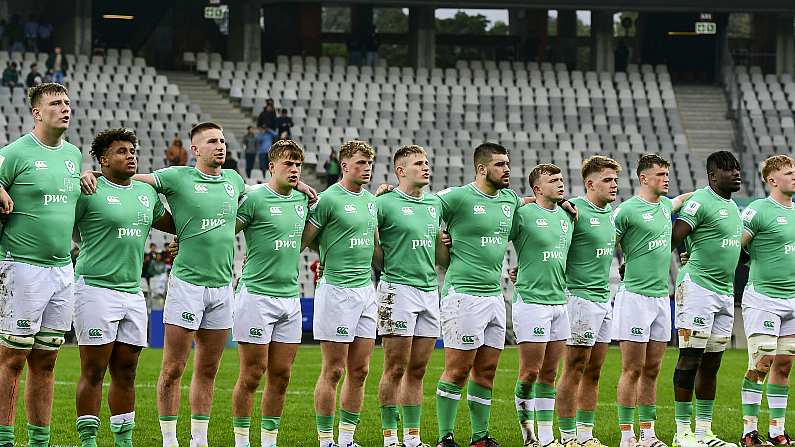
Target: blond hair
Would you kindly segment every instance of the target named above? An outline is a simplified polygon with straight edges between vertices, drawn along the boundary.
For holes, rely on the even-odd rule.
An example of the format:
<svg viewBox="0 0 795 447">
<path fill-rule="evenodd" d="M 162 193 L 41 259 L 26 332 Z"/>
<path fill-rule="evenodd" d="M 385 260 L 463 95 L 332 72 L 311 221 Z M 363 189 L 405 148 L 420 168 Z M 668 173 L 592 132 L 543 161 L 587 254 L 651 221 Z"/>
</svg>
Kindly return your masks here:
<svg viewBox="0 0 795 447">
<path fill-rule="evenodd" d="M 786 155 L 774 155 L 764 160 L 760 165 L 760 172 L 763 182 L 767 182 L 768 177 L 773 173 L 781 170 L 785 168 L 790 168 L 795 166 L 795 160 Z"/>
<path fill-rule="evenodd" d="M 393 157 L 393 164 L 397 167 L 398 162 L 412 155 L 418 154 L 419 155 L 428 156 L 426 151 L 423 147 L 413 144 L 401 146 L 396 152 Z"/>
<path fill-rule="evenodd" d="M 304 153 L 302 147 L 296 142 L 292 140 L 279 140 L 274 142 L 268 152 L 268 160 L 272 162 L 283 159 L 299 161 L 304 162 Z"/>
<path fill-rule="evenodd" d="M 359 140 L 351 140 L 341 144 L 339 151 L 339 156 L 340 160 L 351 158 L 358 153 L 361 153 L 370 158 L 373 158 L 375 154 L 375 150 L 367 142 Z"/>
</svg>

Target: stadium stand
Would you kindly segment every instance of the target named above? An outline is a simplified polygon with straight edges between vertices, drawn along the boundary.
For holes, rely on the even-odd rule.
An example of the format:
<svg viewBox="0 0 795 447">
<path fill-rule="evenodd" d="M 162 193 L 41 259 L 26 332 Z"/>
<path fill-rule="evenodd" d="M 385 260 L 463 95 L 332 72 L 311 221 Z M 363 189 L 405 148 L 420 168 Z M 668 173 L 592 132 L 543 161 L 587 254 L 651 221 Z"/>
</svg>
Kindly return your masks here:
<svg viewBox="0 0 795 447">
<path fill-rule="evenodd" d="M 748 67 L 738 66 L 731 72 L 724 72 L 724 79 L 730 94 L 736 91 L 737 97 L 734 103 L 737 122 L 743 145 L 741 153 L 744 176 L 749 189 L 749 195 L 762 196 L 765 191 L 758 173 L 758 167 L 761 161 L 773 154 L 792 153 L 795 143 L 795 122 L 792 114 L 795 109 L 795 83 L 790 75 L 764 74 L 759 66 Z"/>
</svg>

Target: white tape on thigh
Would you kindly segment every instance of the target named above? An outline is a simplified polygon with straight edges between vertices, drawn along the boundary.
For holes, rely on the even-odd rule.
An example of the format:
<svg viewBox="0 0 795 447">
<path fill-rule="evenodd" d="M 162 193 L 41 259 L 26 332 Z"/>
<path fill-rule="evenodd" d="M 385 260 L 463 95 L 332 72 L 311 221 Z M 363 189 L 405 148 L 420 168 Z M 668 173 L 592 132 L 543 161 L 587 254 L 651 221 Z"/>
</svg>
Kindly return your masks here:
<svg viewBox="0 0 795 447">
<path fill-rule="evenodd" d="M 48 328 L 42 327 L 40 331 L 35 336 L 35 341 L 32 349 L 48 350 L 57 351 L 65 343 L 64 332 Z"/>
<path fill-rule="evenodd" d="M 795 337 L 784 337 L 778 339 L 776 354 L 783 355 L 795 355 Z"/>
<path fill-rule="evenodd" d="M 32 335 L 26 336 L 19 336 L 10 334 L 6 334 L 0 333 L 0 345 L 4 346 L 8 348 L 13 349 L 28 350 L 33 348 L 34 342 L 34 338 Z"/>
<path fill-rule="evenodd" d="M 709 334 L 703 331 L 696 331 L 688 329 L 679 329 L 678 332 L 679 348 L 686 348 L 705 349 L 708 343 L 709 338 Z"/>
<path fill-rule="evenodd" d="M 705 348 L 705 352 L 721 352 L 725 351 L 728 347 L 730 343 L 731 337 L 726 337 L 716 336 L 712 335 L 708 340 Z"/>
<path fill-rule="evenodd" d="M 749 336 L 747 345 L 749 360 L 749 370 L 755 370 L 765 372 L 769 369 L 769 366 L 762 370 L 758 368 L 760 361 L 767 356 L 772 356 L 776 354 L 778 343 L 778 338 L 774 336 L 765 334 L 754 334 Z"/>
</svg>

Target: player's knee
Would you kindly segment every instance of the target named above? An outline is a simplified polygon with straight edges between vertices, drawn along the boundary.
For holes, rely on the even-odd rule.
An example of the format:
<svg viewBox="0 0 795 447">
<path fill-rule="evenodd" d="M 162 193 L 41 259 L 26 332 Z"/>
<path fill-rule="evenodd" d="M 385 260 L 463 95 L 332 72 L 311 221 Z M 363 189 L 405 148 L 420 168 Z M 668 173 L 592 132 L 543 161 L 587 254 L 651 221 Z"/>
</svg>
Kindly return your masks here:
<svg viewBox="0 0 795 447">
<path fill-rule="evenodd" d="M 410 380 L 415 381 L 422 381 L 426 373 L 426 369 L 427 369 L 426 365 L 417 365 L 410 368 L 405 374 Z"/>
<path fill-rule="evenodd" d="M 364 384 L 368 374 L 369 374 L 369 364 L 362 364 L 349 368 L 347 380 L 350 380 L 352 383 L 360 386 Z"/>
<path fill-rule="evenodd" d="M 185 369 L 185 365 L 178 362 L 164 362 L 162 367 L 160 376 L 162 381 L 170 383 L 180 381 Z"/>
<path fill-rule="evenodd" d="M 81 375 L 85 382 L 92 386 L 97 386 L 102 384 L 104 377 L 104 371 L 101 367 L 93 365 L 85 365 L 81 371 Z"/>
<path fill-rule="evenodd" d="M 765 334 L 753 334 L 748 337 L 748 355 L 749 359 L 748 370 L 755 371 L 764 375 L 768 373 L 774 357 L 777 351 L 778 341 L 777 337 Z"/>
<path fill-rule="evenodd" d="M 595 384 L 599 382 L 601 375 L 601 368 L 592 367 L 594 368 L 585 368 L 581 376 L 583 381 L 586 381 L 592 384 Z"/>
<path fill-rule="evenodd" d="M 643 365 L 640 363 L 634 363 L 630 364 L 622 364 L 622 371 L 621 375 L 627 379 L 634 382 L 640 379 L 641 375 L 643 371 Z"/>
<path fill-rule="evenodd" d="M 340 365 L 331 365 L 323 368 L 322 375 L 325 379 L 327 381 L 335 385 L 340 381 L 343 376 L 344 372 L 344 367 Z"/>
<path fill-rule="evenodd" d="M 400 381 L 405 375 L 407 370 L 406 365 L 402 364 L 393 364 L 386 369 L 385 374 L 389 380 L 394 383 Z"/>
<path fill-rule="evenodd" d="M 684 348 L 680 347 L 678 361 L 677 359 L 676 369 L 681 370 L 697 370 L 702 360 L 703 350 L 699 348 Z"/>
<path fill-rule="evenodd" d="M 268 386 L 273 388 L 272 389 L 280 395 L 283 395 L 286 391 L 290 381 L 291 377 L 290 370 L 286 369 L 281 369 L 277 371 L 273 371 L 269 372 L 268 379 Z"/>
<path fill-rule="evenodd" d="M 130 365 L 127 364 L 123 365 L 111 365 L 110 372 L 112 380 L 118 383 L 134 383 L 136 376 L 136 369 L 135 365 Z"/>
</svg>

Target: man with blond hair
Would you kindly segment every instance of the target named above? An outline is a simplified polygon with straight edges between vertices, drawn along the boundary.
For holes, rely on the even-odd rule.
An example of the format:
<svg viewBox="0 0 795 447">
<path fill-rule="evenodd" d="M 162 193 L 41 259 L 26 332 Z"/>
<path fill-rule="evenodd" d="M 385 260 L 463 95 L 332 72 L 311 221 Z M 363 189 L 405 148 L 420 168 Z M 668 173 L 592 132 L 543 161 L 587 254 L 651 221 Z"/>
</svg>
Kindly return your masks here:
<svg viewBox="0 0 795 447">
<path fill-rule="evenodd" d="M 308 213 L 307 196 L 295 190 L 299 182 L 304 158 L 303 149 L 293 140 L 280 140 L 273 144 L 268 153 L 271 176 L 268 182 L 247 192 L 241 199 L 237 214 L 236 231 L 244 231 L 246 243 L 246 258 L 233 306 L 232 337 L 238 343 L 239 361 L 239 372 L 232 396 L 232 410 L 235 447 L 250 447 L 249 435 L 253 398 L 263 376 L 267 374 L 267 386 L 262 394 L 260 427 L 262 447 L 271 447 L 276 445 L 286 393 L 294 360 L 301 342 L 302 320 L 299 296 L 299 261 L 302 248 L 301 239 Z"/>
<path fill-rule="evenodd" d="M 336 446 L 333 436 L 334 415 L 336 408 L 336 388 L 343 375 L 345 376 L 340 398 L 339 447 L 353 447 L 357 445 L 353 440 L 364 398 L 364 387 L 376 335 L 377 307 L 372 280 L 372 259 L 377 237 L 377 213 L 376 198 L 363 187 L 370 182 L 375 150 L 364 141 L 353 140 L 343 144 L 339 149 L 342 179 L 324 191 L 310 210 L 309 225 L 305 226 L 303 238 L 307 245 L 317 240 L 321 264 L 324 268 L 323 275 L 316 289 L 313 322 L 313 336 L 321 344 L 322 368 L 315 389 L 316 422 L 320 447 Z"/>
<path fill-rule="evenodd" d="M 612 219 L 612 209 L 610 204 L 616 200 L 618 178 L 621 168 L 619 163 L 607 157 L 597 155 L 589 158 L 582 165 L 581 172 L 586 194 L 570 200 L 578 209 L 578 216 L 575 222 L 566 264 L 566 291 L 568 316 L 571 330 L 564 356 L 564 368 L 558 385 L 556 402 L 562 444 L 569 446 L 575 443 L 585 447 L 602 447 L 601 443 L 593 435 L 600 374 L 611 339 L 612 315 L 609 284 L 610 268 L 614 257 L 615 241 L 615 226 Z"/>
<path fill-rule="evenodd" d="M 775 155 L 762 162 L 760 172 L 769 192 L 768 198 L 755 200 L 744 210 L 742 217 L 744 228 L 741 243 L 750 255 L 750 269 L 748 282 L 742 298 L 743 321 L 747 340 L 749 363 L 742 385 L 743 435 L 740 442 L 743 447 L 758 445 L 791 445 L 790 436 L 784 431 L 788 392 L 788 378 L 795 352 L 795 210 L 792 199 L 795 192 L 795 161 L 787 155 Z M 765 378 L 769 413 L 768 443 L 762 440 L 757 430 L 758 417 Z"/>
<path fill-rule="evenodd" d="M 447 250 L 438 236 L 441 216 L 441 207 L 438 197 L 422 191 L 430 183 L 430 167 L 425 149 L 416 145 L 408 145 L 398 149 L 393 158 L 395 173 L 398 179 L 397 187 L 378 197 L 379 244 L 376 248 L 375 263 L 383 272 L 377 295 L 379 308 L 378 333 L 383 336 L 384 368 L 379 387 L 382 428 L 385 447 L 399 447 L 397 428 L 398 420 L 403 419 L 404 433 L 402 447 L 417 447 L 422 445 L 420 438 L 421 407 L 423 394 L 422 385 L 427 365 L 440 332 L 438 281 L 435 264 L 446 264 Z"/>
</svg>

